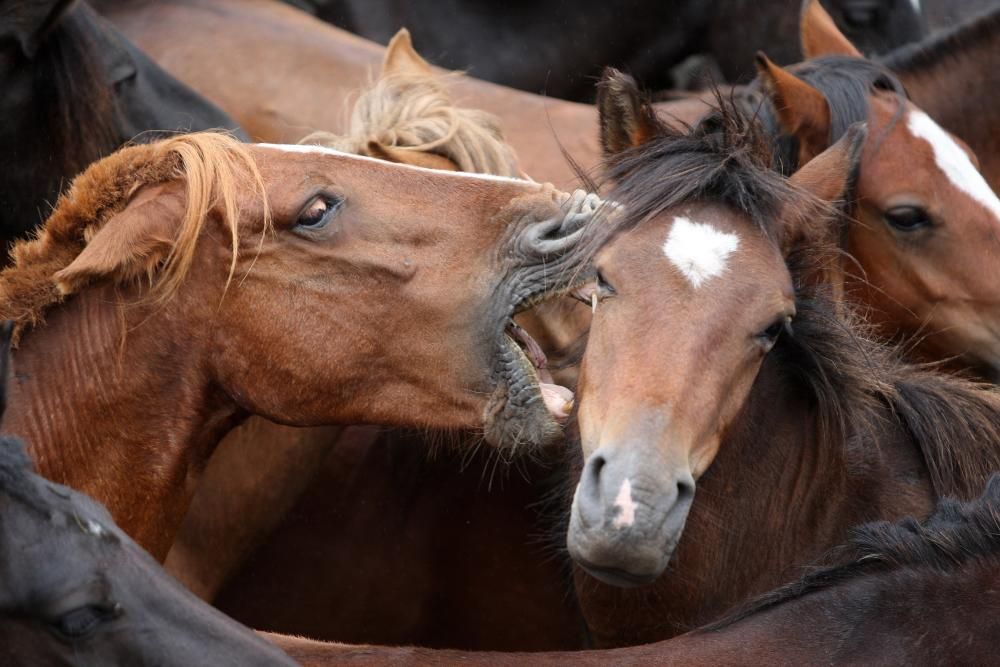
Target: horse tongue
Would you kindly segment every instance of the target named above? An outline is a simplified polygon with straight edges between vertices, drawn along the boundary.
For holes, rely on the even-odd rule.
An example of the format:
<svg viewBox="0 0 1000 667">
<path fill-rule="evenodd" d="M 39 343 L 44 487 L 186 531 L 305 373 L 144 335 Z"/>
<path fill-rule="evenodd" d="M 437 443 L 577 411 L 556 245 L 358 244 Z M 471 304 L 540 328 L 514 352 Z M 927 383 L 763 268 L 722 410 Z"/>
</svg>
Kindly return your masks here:
<svg viewBox="0 0 1000 667">
<path fill-rule="evenodd" d="M 562 386 L 550 383 L 539 383 L 544 403 L 551 415 L 558 421 L 563 422 L 567 420 L 573 406 L 573 392 Z"/>
<path fill-rule="evenodd" d="M 553 417 L 558 421 L 563 422 L 567 420 L 572 409 L 574 396 L 572 391 L 554 383 L 551 373 L 546 369 L 538 369 L 539 385 L 545 406 Z"/>
</svg>

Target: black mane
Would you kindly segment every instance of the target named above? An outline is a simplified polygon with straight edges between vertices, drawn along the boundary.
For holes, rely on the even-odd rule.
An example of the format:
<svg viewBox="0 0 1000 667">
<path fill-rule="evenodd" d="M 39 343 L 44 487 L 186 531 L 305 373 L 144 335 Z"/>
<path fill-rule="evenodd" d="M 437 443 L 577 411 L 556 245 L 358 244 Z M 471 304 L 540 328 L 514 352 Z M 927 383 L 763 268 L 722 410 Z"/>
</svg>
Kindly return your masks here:
<svg viewBox="0 0 1000 667">
<path fill-rule="evenodd" d="M 821 92 L 826 99 L 830 110 L 831 130 L 830 141 L 831 145 L 842 137 L 853 124 L 867 121 L 869 114 L 869 97 L 873 91 L 880 90 L 895 93 L 901 101 L 906 98 L 905 89 L 897 77 L 882 64 L 869 60 L 845 56 L 828 56 L 809 60 L 790 68 L 791 72 Z M 761 83 L 759 78 L 751 84 L 747 93 L 747 99 L 754 109 L 759 108 L 759 117 L 767 133 L 771 137 L 776 165 L 782 173 L 789 175 L 798 169 L 798 141 L 794 138 L 783 133 L 769 96 L 760 91 Z M 900 104 L 899 114 L 904 110 Z"/>
<path fill-rule="evenodd" d="M 881 61 L 886 68 L 898 73 L 916 73 L 947 62 L 970 47 L 982 46 L 995 48 L 995 40 L 1000 27 L 1000 7 L 996 7 L 966 21 L 928 39 L 900 47 L 887 54 Z"/>
<path fill-rule="evenodd" d="M 761 597 L 722 620 L 699 629 L 699 633 L 719 630 L 759 613 L 812 593 L 819 592 L 866 575 L 906 568 L 922 567 L 935 569 L 945 573 L 952 571 L 975 559 L 1000 555 L 1000 474 L 995 474 L 988 480 L 985 490 L 977 500 L 962 503 L 951 498 L 942 498 L 931 516 L 922 523 L 910 518 L 895 523 L 884 521 L 868 523 L 853 529 L 850 541 L 839 550 L 852 559 L 846 564 L 821 569 Z"/>
</svg>

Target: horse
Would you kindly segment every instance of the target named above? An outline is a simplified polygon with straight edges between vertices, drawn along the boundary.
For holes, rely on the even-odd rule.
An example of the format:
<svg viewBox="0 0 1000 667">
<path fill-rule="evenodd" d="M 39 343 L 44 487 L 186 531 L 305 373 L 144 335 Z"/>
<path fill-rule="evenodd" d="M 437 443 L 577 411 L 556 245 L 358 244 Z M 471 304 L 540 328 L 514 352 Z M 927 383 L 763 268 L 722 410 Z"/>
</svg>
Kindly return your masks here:
<svg viewBox="0 0 1000 667">
<path fill-rule="evenodd" d="M 177 537 L 165 561 L 165 567 L 202 598 L 211 601 L 222 584 L 261 540 L 266 537 L 315 475 L 335 442 L 338 451 L 353 451 L 357 440 L 372 441 L 371 429 L 351 429 L 347 433 L 283 428 L 252 420 L 225 437 L 211 457 Z M 455 106 L 445 85 L 446 78 L 433 72 L 428 64 L 413 50 L 408 34 L 402 30 L 387 47 L 381 76 L 357 97 L 346 135 L 318 132 L 305 138 L 303 143 L 324 145 L 344 151 L 419 166 L 506 176 L 519 176 L 516 157 L 505 140 L 496 118 L 482 111 Z"/>
<path fill-rule="evenodd" d="M 318 146 L 243 145 L 223 135 L 195 134 L 128 148 L 92 166 L 76 179 L 37 239 L 15 245 L 13 266 L 0 274 L 0 310 L 19 325 L 8 428 L 29 441 L 40 471 L 102 500 L 136 541 L 162 560 L 190 499 L 190 483 L 222 435 L 251 413 L 288 425 L 371 422 L 442 428 L 478 428 L 488 443 L 528 446 L 557 436 L 566 406 L 547 399 L 531 361 L 507 332 L 514 312 L 562 287 L 558 276 L 571 267 L 560 262 L 600 203 L 593 195 L 563 193 L 530 181 L 437 171 L 354 156 Z M 69 449 L 59 446 L 65 433 L 86 433 L 86 440 Z M 387 186 L 396 194 L 391 201 L 381 196 Z M 54 376 L 63 382 L 41 389 Z"/>
<path fill-rule="evenodd" d="M 333 645 L 294 637 L 271 638 L 305 667 L 335 664 L 502 665 L 713 665 L 894 664 L 923 665 L 991 663 L 994 649 L 993 640 L 1000 628 L 994 612 L 1000 604 L 995 583 L 1000 562 L 1000 478 L 994 474 L 979 499 L 967 503 L 943 498 L 923 524 L 911 518 L 894 523 L 874 522 L 852 529 L 849 541 L 835 550 L 842 563 L 820 567 L 788 585 L 766 594 L 719 621 L 670 640 L 630 648 L 552 653 L 513 653 L 442 651 L 414 648 Z"/>
<path fill-rule="evenodd" d="M 972 369 L 989 380 L 1000 376 L 1000 304 L 992 277 L 1000 272 L 1000 237 L 995 233 L 1000 221 L 1000 201 L 976 166 L 974 154 L 907 98 L 901 83 L 888 69 L 868 60 L 841 34 L 816 0 L 805 5 L 802 22 L 804 49 L 811 59 L 785 70 L 759 55 L 760 79 L 743 100 L 751 111 L 763 104 L 762 117 L 775 141 L 777 164 L 788 174 L 836 141 L 852 123 L 866 121 L 871 129 L 860 169 L 856 205 L 847 213 L 857 221 L 846 228 L 843 246 L 852 260 L 845 263 L 845 287 L 853 300 L 866 305 L 868 318 L 877 324 L 883 337 L 911 345 L 910 355 L 930 360 L 949 359 L 956 366 Z M 995 28 L 999 11 L 978 25 Z"/>
<path fill-rule="evenodd" d="M 977 156 L 980 169 L 994 191 L 1000 190 L 1000 120 L 991 92 L 1000 87 L 1000 64 L 994 47 L 1000 33 L 1000 7 L 973 17 L 956 27 L 916 44 L 899 48 L 879 60 L 898 77 L 912 100 L 947 130 L 963 139 Z"/>
<path fill-rule="evenodd" d="M 65 664 L 125 664 L 148 663 L 191 664 L 206 661 L 221 665 L 294 665 L 292 660 L 248 629 L 200 601 L 170 576 L 116 525 L 106 509 L 87 496 L 37 475 L 20 439 L 0 435 L 0 618 L 0 636 L 7 665 Z M 12 322 L 0 325 L 0 418 L 5 410 Z"/>
<path fill-rule="evenodd" d="M 84 2 L 48 0 L 31 3 L 9 3 L 0 13 L 0 86 L 5 92 L 0 104 L 0 157 L 8 166 L 0 176 L 0 236 L 4 258 L 10 245 L 44 221 L 65 184 L 95 160 L 106 156 L 130 140 L 148 141 L 164 133 L 224 128 L 239 134 L 237 124 L 214 105 L 162 70 Z"/>
<path fill-rule="evenodd" d="M 994 298 L 988 272 L 977 272 L 969 267 L 996 264 L 994 241 L 990 235 L 994 195 L 976 185 L 977 197 L 945 177 L 925 138 L 908 131 L 908 122 L 893 123 L 900 83 L 891 73 L 860 57 L 859 53 L 818 2 L 806 2 L 800 18 L 804 49 L 809 56 L 838 54 L 844 57 L 806 63 L 788 73 L 768 61 L 760 78 L 795 83 L 804 79 L 811 90 L 789 102 L 826 111 L 834 121 L 827 133 L 817 126 L 810 151 L 822 150 L 852 122 L 863 120 L 888 131 L 885 150 L 880 150 L 880 131 L 871 132 L 860 184 L 862 224 L 851 228 L 848 251 L 858 254 L 863 275 L 849 265 L 852 296 L 870 304 L 885 336 L 912 339 L 915 353 L 929 359 L 946 359 L 992 378 L 997 356 Z M 233 4 L 228 0 L 203 8 L 199 1 L 111 4 L 109 16 L 131 37 L 157 56 L 168 70 L 218 102 L 254 134 L 296 140 L 315 129 L 339 132 L 343 125 L 338 107 L 329 103 L 361 85 L 366 70 L 378 58 L 379 48 L 278 3 L 262 1 Z M 563 149 L 585 170 L 600 164 L 600 147 L 592 134 L 598 118 L 593 107 L 534 96 L 467 78 L 456 79 L 455 98 L 497 114 L 526 174 L 562 185 L 577 182 L 577 172 L 563 157 Z M 708 110 L 702 97 L 657 105 L 661 111 L 684 122 L 694 122 Z M 787 123 L 804 120 L 776 118 L 769 128 L 783 147 L 801 141 Z M 737 90 L 733 95 L 769 107 L 774 87 L 758 82 L 747 96 Z M 241 42 L 222 48 L 198 31 L 224 33 L 238 25 Z M 268 61 L 256 69 L 243 66 L 258 56 L 248 44 L 268 42 Z M 894 206 L 906 217 L 912 233 L 893 227 L 884 215 Z M 809 155 L 785 155 L 778 166 L 788 171 Z M 942 104 L 965 109 L 963 97 L 950 94 Z M 296 72 L 296 76 L 256 76 L 267 69 Z M 912 175 L 920 176 L 922 190 L 916 202 L 912 191 Z M 982 180 L 971 166 L 963 166 L 963 180 Z M 923 111 L 911 103 L 903 103 L 911 119 Z M 938 79 L 942 71 L 927 65 L 931 78 Z M 913 215 L 930 215 L 931 228 Z M 941 144 L 953 155 L 950 136 Z M 988 304 L 972 312 L 971 302 Z M 203 67 L 204 62 L 217 62 L 218 68 Z M 835 105 L 819 99 L 830 94 Z M 901 264 L 906 273 L 892 271 Z M 912 71 L 924 71 L 917 62 Z M 909 242 L 924 237 L 927 243 Z"/>
<path fill-rule="evenodd" d="M 319 1 L 306 8 L 318 17 L 362 37 L 385 44 L 399 27 L 409 27 L 433 62 L 447 69 L 467 69 L 475 77 L 513 88 L 581 102 L 593 103 L 593 84 L 605 65 L 625 69 L 655 90 L 682 87 L 688 82 L 677 80 L 686 58 L 700 56 L 714 64 L 719 76 L 717 82 L 743 83 L 752 78 L 751 55 L 763 44 L 778 44 L 777 62 L 792 63 L 800 58 L 794 43 L 796 0 L 758 4 L 730 2 L 717 10 L 701 2 L 633 3 L 624 14 L 618 7 L 594 1 L 575 3 L 571 10 L 559 2 L 499 6 L 485 1 L 454 3 L 349 0 Z M 839 24 L 867 54 L 883 53 L 923 37 L 924 27 L 919 5 L 889 0 L 826 0 Z"/>
<path fill-rule="evenodd" d="M 436 484 L 420 494 L 408 486 L 404 494 L 365 482 L 378 474 L 400 479 L 408 469 L 436 477 L 440 468 L 459 467 L 446 458 L 423 463 L 418 456 L 398 454 L 389 458 L 364 454 L 363 447 L 353 446 L 345 453 L 329 458 L 313 488 L 290 514 L 288 522 L 260 548 L 258 553 L 221 592 L 217 602 L 224 610 L 253 625 L 289 632 L 306 627 L 314 635 L 356 642 L 419 643 L 434 646 L 458 645 L 476 647 L 515 646 L 506 635 L 489 635 L 476 620 L 492 618 L 486 614 L 454 612 L 454 622 L 441 622 L 431 629 L 419 612 L 400 614 L 399 596 L 383 597 L 370 591 L 413 589 L 409 604 L 419 609 L 428 591 L 439 591 L 434 600 L 449 599 L 448 610 L 478 599 L 468 593 L 475 580 L 453 569 L 447 577 L 430 564 L 418 568 L 422 558 L 418 539 L 409 543 L 415 552 L 407 558 L 408 568 L 388 579 L 379 570 L 354 567 L 351 577 L 340 576 L 341 569 L 359 561 L 353 548 L 390 557 L 401 548 L 393 534 L 360 535 L 368 513 L 417 513 L 430 533 L 450 530 L 452 549 L 474 549 L 489 537 L 470 527 L 464 535 L 452 528 L 448 503 Z M 893 137 L 891 147 L 877 152 L 878 139 L 869 134 L 857 179 L 867 192 L 891 196 L 908 189 L 910 182 L 891 172 L 886 178 L 878 163 L 902 152 L 908 165 L 918 165 L 929 174 L 938 173 L 935 159 L 907 134 Z M 365 494 L 367 508 L 357 520 L 359 539 L 349 544 L 309 541 L 313 526 L 354 511 L 356 494 Z M 477 490 L 477 479 L 467 473 L 452 483 L 486 512 L 497 514 L 508 504 L 527 503 L 519 480 L 507 484 L 515 489 L 509 499 Z M 939 202 L 948 201 L 941 209 L 975 210 L 975 200 L 945 182 L 925 190 Z M 542 532 L 534 512 L 508 507 L 504 515 L 533 535 Z M 536 499 L 548 493 L 549 468 L 528 466 L 537 481 Z M 303 573 L 295 585 L 297 606 L 281 606 L 291 584 L 282 573 L 291 570 Z M 749 109 L 756 110 L 761 103 L 771 104 L 769 89 L 759 84 Z M 813 42 L 833 39 L 821 24 L 812 31 Z M 502 595 L 491 592 L 480 597 L 506 610 Z M 542 647 L 544 641 L 525 631 L 523 635 L 532 648 Z M 550 603 L 551 617 L 563 617 L 566 606 Z M 331 599 L 357 601 L 327 612 Z M 531 541 L 525 549 L 537 553 L 545 548 L 543 540 Z M 310 550 L 301 547 L 290 554 L 283 544 L 314 544 Z M 565 646 L 572 634 L 562 630 L 555 641 Z M 352 489 L 352 493 L 331 494 L 322 490 L 335 487 Z M 428 521 L 432 506 L 439 506 L 441 519 Z M 863 104 L 854 113 L 868 117 Z M 822 18 L 806 12 L 806 22 Z M 329 571 L 324 563 L 344 563 Z M 910 313 L 896 325 L 904 329 Z M 505 554 L 521 563 L 521 554 Z M 370 593 L 365 595 L 352 594 L 357 588 Z M 860 78 L 847 70 L 846 78 Z M 385 447 L 385 435 L 376 446 Z M 476 610 L 488 605 L 473 603 Z M 863 78 L 859 88 L 868 90 Z M 782 132 L 775 123 L 772 132 Z M 469 547 L 459 547 L 468 539 Z"/>
<path fill-rule="evenodd" d="M 629 77 L 613 72 L 603 84 L 600 104 L 612 197 L 626 213 L 589 235 L 596 280 L 576 293 L 596 305 L 577 387 L 577 417 L 580 439 L 566 544 L 574 560 L 577 597 L 597 646 L 642 643 L 667 638 L 715 619 L 736 604 L 786 581 L 792 572 L 842 541 L 850 526 L 869 520 L 928 515 L 938 497 L 971 498 L 1000 464 L 1000 393 L 996 388 L 900 361 L 897 349 L 877 343 L 838 290 L 835 266 L 844 219 L 837 211 L 807 205 L 802 189 L 828 202 L 852 201 L 867 135 L 863 125 L 852 126 L 836 144 L 805 164 L 786 184 L 770 169 L 771 149 L 754 124 L 728 105 L 688 133 L 661 123 Z"/>
</svg>

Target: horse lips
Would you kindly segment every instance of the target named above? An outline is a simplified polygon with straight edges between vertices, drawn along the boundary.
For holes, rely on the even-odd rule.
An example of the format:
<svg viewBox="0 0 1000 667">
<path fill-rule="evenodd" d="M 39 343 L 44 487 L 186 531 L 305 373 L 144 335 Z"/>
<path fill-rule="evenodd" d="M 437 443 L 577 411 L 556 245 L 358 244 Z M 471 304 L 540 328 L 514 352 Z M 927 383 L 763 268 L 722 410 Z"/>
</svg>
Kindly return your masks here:
<svg viewBox="0 0 1000 667">
<path fill-rule="evenodd" d="M 573 392 L 566 388 L 554 383 L 551 374 L 547 369 L 547 358 L 540 346 L 530 335 L 527 331 L 511 320 L 508 324 L 508 328 L 514 338 L 522 344 L 526 355 L 536 369 L 543 402 L 550 413 L 558 422 L 566 422 L 573 406 Z"/>
</svg>

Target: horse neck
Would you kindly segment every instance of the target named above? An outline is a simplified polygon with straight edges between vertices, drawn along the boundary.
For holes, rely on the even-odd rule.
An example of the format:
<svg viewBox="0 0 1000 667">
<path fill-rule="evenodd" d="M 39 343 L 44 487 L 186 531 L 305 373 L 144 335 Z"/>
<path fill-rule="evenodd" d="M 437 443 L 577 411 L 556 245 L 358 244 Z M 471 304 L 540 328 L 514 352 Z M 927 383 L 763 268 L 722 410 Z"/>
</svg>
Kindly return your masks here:
<svg viewBox="0 0 1000 667">
<path fill-rule="evenodd" d="M 929 483 L 919 452 L 887 413 L 879 422 L 885 429 L 876 440 L 856 432 L 838 442 L 822 437 L 819 408 L 798 383 L 788 378 L 780 360 L 768 356 L 743 411 L 723 441 L 716 460 L 698 482 L 696 496 L 670 570 L 651 586 L 626 590 L 600 584 L 576 568 L 578 598 L 597 647 L 645 643 L 672 637 L 720 617 L 730 608 L 797 576 L 802 565 L 813 562 L 846 539 L 849 528 L 867 520 L 905 515 L 924 516 L 932 506 Z"/>
<path fill-rule="evenodd" d="M 47 315 L 47 323 L 25 334 L 13 359 L 14 378 L 4 425 L 7 432 L 24 437 L 41 474 L 84 492 L 106 505 L 119 525 L 146 549 L 161 559 L 165 555 L 193 493 L 189 479 L 191 472 L 200 468 L 219 439 L 236 423 L 236 409 L 212 384 L 203 351 L 195 336 L 184 333 L 183 322 L 167 305 L 141 317 L 130 317 L 128 332 L 113 289 L 87 290 Z"/>
</svg>

